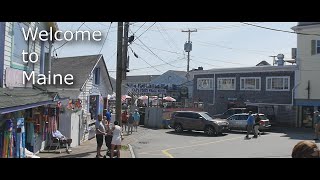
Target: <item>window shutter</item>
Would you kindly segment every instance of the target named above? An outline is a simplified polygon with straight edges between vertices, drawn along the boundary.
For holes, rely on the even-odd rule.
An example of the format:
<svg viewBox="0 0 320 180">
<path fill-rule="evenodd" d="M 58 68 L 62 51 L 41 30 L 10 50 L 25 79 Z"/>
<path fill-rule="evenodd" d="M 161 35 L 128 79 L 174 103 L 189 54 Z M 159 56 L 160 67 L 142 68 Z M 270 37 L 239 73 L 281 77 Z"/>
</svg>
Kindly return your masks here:
<svg viewBox="0 0 320 180">
<path fill-rule="evenodd" d="M 311 43 L 311 55 L 315 55 L 316 53 L 316 40 L 312 40 Z"/>
</svg>

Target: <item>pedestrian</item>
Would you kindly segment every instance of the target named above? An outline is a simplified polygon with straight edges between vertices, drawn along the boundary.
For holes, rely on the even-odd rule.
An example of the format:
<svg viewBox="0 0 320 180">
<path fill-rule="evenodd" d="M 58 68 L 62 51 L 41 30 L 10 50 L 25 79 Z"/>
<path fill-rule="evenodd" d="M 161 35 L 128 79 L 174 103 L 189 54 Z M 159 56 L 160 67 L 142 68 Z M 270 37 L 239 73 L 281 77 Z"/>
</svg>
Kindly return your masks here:
<svg viewBox="0 0 320 180">
<path fill-rule="evenodd" d="M 252 114 L 252 111 L 250 111 L 249 114 L 247 121 L 247 132 L 246 137 L 248 140 L 249 138 L 250 140 L 249 135 L 252 131 L 253 130 L 254 118 Z"/>
<path fill-rule="evenodd" d="M 107 155 L 109 154 L 110 157 L 111 155 L 111 144 L 113 135 L 112 134 L 112 125 L 111 122 L 108 126 L 107 124 L 106 126 L 105 130 L 106 128 L 105 143 L 107 147 Z"/>
<path fill-rule="evenodd" d="M 103 140 L 105 133 L 106 135 L 105 130 L 105 126 L 102 121 L 102 116 L 100 115 L 98 115 L 98 119 L 96 123 L 96 133 L 97 149 L 97 153 L 96 158 L 103 157 L 101 154 L 101 148 L 103 144 Z"/>
<path fill-rule="evenodd" d="M 125 130 L 126 132 L 127 128 L 128 118 L 128 114 L 126 110 L 124 110 L 122 114 L 121 121 L 122 119 L 122 131 Z"/>
<path fill-rule="evenodd" d="M 257 138 L 258 136 L 259 134 L 260 136 L 260 130 L 259 132 L 260 125 L 260 121 L 261 119 L 258 113 L 257 113 L 255 118 L 255 122 L 253 126 L 254 131 L 254 135 L 253 138 Z"/>
<path fill-rule="evenodd" d="M 309 141 L 304 140 L 306 141 L 301 141 L 296 144 L 293 149 L 291 154 L 292 158 L 320 158 L 320 151 L 316 144 L 315 142 Z"/>
<path fill-rule="evenodd" d="M 320 126 L 320 115 L 319 111 L 316 111 L 314 112 L 315 116 L 315 136 L 314 140 L 319 140 Z"/>
<path fill-rule="evenodd" d="M 137 128 L 139 124 L 140 119 L 140 115 L 137 108 L 136 110 L 135 108 L 135 111 L 133 115 L 134 121 L 134 126 L 137 133 Z"/>
<path fill-rule="evenodd" d="M 111 156 L 109 157 L 113 158 L 114 154 L 114 150 L 116 147 L 117 151 L 117 157 L 120 158 L 120 154 L 121 142 L 122 137 L 121 136 L 121 131 L 122 131 L 120 126 L 118 125 L 118 121 L 115 121 L 114 124 L 113 128 L 112 126 L 113 135 L 111 145 Z"/>
<path fill-rule="evenodd" d="M 129 136 L 130 129 L 131 131 L 131 135 L 133 131 L 134 118 L 132 113 L 130 111 L 128 119 L 128 129 L 127 133 Z"/>
<path fill-rule="evenodd" d="M 106 113 L 106 116 L 107 124 L 109 124 L 111 120 L 111 113 L 109 108 Z"/>
</svg>

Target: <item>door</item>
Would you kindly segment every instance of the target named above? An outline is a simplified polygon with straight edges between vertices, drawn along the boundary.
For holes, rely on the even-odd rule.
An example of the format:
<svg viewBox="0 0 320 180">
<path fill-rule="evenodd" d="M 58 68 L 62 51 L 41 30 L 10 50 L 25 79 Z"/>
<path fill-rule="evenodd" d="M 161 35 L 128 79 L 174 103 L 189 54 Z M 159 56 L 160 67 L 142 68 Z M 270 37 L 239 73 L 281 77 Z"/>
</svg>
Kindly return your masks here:
<svg viewBox="0 0 320 180">
<path fill-rule="evenodd" d="M 234 115 L 228 118 L 229 126 L 230 129 L 237 129 L 236 122 L 236 116 Z"/>
<path fill-rule="evenodd" d="M 72 113 L 71 116 L 71 138 L 72 140 L 71 147 L 74 147 L 79 145 L 79 138 L 80 140 L 79 133 L 80 129 L 79 128 L 80 124 L 79 119 L 81 117 L 79 117 L 78 113 Z"/>
<path fill-rule="evenodd" d="M 192 119 L 191 121 L 192 125 L 192 129 L 195 130 L 204 130 L 204 127 L 206 119 L 199 114 L 197 113 L 192 113 Z"/>
<path fill-rule="evenodd" d="M 183 122 L 183 128 L 188 130 L 192 130 L 193 128 L 193 114 L 188 112 L 183 113 L 181 115 L 183 116 L 180 118 L 184 120 L 182 120 Z"/>
<path fill-rule="evenodd" d="M 238 118 L 237 123 L 238 121 L 238 127 L 242 130 L 246 130 L 247 122 L 248 115 L 239 115 Z"/>
</svg>

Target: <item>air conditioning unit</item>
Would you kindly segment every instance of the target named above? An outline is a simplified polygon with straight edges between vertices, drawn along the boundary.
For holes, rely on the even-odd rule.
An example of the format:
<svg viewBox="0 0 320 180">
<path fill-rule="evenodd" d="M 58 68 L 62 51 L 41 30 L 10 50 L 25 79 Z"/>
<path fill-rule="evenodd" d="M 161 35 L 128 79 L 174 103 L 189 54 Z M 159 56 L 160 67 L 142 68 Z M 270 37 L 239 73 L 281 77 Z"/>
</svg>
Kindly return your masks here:
<svg viewBox="0 0 320 180">
<path fill-rule="evenodd" d="M 297 48 L 292 48 L 292 59 L 296 59 L 297 52 Z"/>
</svg>

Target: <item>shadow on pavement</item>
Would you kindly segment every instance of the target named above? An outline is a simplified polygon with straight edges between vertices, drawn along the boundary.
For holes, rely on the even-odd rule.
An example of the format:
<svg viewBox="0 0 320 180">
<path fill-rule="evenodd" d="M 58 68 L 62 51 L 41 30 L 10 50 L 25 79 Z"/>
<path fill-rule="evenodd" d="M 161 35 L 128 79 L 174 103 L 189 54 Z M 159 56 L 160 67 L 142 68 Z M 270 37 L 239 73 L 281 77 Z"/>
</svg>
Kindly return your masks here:
<svg viewBox="0 0 320 180">
<path fill-rule="evenodd" d="M 53 158 L 79 158 L 88 157 L 89 159 L 90 154 L 92 157 L 92 153 L 96 153 L 96 151 L 90 151 L 88 152 L 78 153 L 72 154 L 72 152 L 69 154 L 64 155 L 56 157 Z M 101 150 L 101 154 L 104 155 L 105 155 L 106 151 L 107 150 Z"/>
<path fill-rule="evenodd" d="M 197 131 L 185 131 L 181 133 L 178 133 L 173 130 L 174 131 L 169 131 L 165 133 L 176 135 L 189 136 L 197 137 L 204 136 L 202 137 L 207 137 L 209 136 L 204 133 L 205 132 Z M 228 134 L 226 133 L 221 134 L 223 135 L 218 135 L 221 136 L 225 136 Z"/>
<path fill-rule="evenodd" d="M 313 140 L 314 136 L 314 130 L 310 128 L 296 128 L 278 127 L 274 127 L 272 130 L 273 133 L 281 133 L 285 134 L 279 137 L 286 137 L 291 139 L 304 140 Z"/>
</svg>

